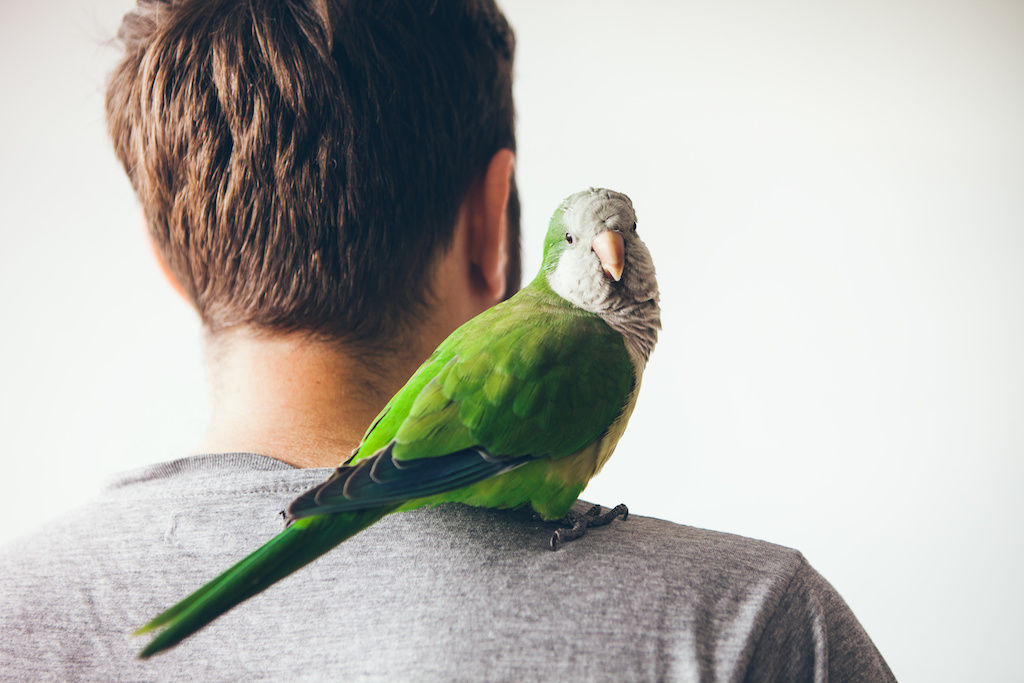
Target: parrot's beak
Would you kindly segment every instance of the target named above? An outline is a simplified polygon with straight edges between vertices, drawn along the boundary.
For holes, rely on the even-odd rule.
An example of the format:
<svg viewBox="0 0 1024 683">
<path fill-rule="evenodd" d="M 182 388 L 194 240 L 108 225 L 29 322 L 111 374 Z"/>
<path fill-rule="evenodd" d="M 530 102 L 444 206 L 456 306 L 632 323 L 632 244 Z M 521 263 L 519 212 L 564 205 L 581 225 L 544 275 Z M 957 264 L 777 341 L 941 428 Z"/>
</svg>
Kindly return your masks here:
<svg viewBox="0 0 1024 683">
<path fill-rule="evenodd" d="M 602 265 L 605 274 L 617 282 L 621 279 L 624 266 L 624 242 L 622 234 L 617 230 L 607 230 L 594 237 L 592 244 L 592 249 L 598 257 Z"/>
</svg>

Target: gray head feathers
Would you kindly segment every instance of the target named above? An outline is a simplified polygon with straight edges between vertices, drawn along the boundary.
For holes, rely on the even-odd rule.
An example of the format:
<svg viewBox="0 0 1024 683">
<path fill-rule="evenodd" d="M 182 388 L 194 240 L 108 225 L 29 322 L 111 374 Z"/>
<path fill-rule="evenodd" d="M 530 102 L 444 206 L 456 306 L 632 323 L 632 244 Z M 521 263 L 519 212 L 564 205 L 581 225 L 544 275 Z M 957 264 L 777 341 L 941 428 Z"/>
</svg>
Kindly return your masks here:
<svg viewBox="0 0 1024 683">
<path fill-rule="evenodd" d="M 596 314 L 624 336 L 634 362 L 644 365 L 655 344 L 660 324 L 659 296 L 654 266 L 649 251 L 637 233 L 636 216 L 630 199 L 626 195 L 610 190 L 593 188 L 567 198 L 561 208 L 566 244 L 553 271 L 548 273 L 548 282 L 556 293 L 583 309 Z M 594 239 L 608 230 L 621 235 L 624 254 L 621 276 L 617 281 L 609 275 L 594 249 Z"/>
</svg>

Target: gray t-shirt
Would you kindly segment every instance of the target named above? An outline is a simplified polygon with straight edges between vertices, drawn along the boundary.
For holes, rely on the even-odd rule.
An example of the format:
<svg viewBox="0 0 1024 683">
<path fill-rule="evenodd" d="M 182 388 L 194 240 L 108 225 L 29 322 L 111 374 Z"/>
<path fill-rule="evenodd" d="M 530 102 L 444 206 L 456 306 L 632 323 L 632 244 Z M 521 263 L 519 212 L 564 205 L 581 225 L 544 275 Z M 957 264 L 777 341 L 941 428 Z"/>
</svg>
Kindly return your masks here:
<svg viewBox="0 0 1024 683">
<path fill-rule="evenodd" d="M 553 553 L 547 546 L 553 527 L 521 512 L 478 509 L 454 504 L 392 515 L 223 616 L 170 651 L 143 662 L 134 657 L 146 641 L 128 634 L 281 530 L 279 511 L 296 495 L 326 477 L 330 470 L 301 470 L 253 453 L 197 456 L 147 468 L 120 478 L 95 503 L 0 550 L 0 677 L 7 679 L 167 680 L 318 679 L 407 681 L 636 680 L 730 681 L 749 680 L 893 680 L 890 670 L 843 600 L 797 551 L 754 540 L 637 516 L 596 529 Z"/>
</svg>

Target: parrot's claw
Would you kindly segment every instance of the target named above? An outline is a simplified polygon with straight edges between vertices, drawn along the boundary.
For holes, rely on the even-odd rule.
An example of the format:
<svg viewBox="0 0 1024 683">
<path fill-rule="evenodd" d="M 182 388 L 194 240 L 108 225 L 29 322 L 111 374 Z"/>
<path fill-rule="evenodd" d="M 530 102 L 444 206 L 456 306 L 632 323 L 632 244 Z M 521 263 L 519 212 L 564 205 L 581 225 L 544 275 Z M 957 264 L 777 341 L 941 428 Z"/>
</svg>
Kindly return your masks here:
<svg viewBox="0 0 1024 683">
<path fill-rule="evenodd" d="M 561 544 L 577 539 L 586 533 L 587 528 L 606 525 L 619 516 L 625 521 L 628 517 L 628 507 L 621 503 L 603 514 L 601 506 L 595 504 L 585 513 L 581 514 L 571 510 L 560 522 L 566 526 L 555 531 L 550 540 L 550 546 L 553 551 L 558 549 Z"/>
</svg>

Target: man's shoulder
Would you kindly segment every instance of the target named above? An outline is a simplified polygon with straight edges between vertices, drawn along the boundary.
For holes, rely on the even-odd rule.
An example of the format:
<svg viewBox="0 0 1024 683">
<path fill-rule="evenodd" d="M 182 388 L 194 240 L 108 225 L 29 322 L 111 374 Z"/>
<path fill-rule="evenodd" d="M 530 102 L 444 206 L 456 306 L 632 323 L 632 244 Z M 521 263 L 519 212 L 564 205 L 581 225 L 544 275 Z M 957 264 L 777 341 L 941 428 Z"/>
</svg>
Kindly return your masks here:
<svg viewBox="0 0 1024 683">
<path fill-rule="evenodd" d="M 553 552 L 548 548 L 553 526 L 527 514 L 449 504 L 390 515 L 278 585 L 250 599 L 173 650 L 143 665 L 133 658 L 138 645 L 124 636 L 280 531 L 279 511 L 290 499 L 327 475 L 325 471 L 296 470 L 269 459 L 234 456 L 169 463 L 125 476 L 93 504 L 0 551 L 0 613 L 5 613 L 5 630 L 0 639 L 0 662 L 27 676 L 43 671 L 98 678 L 146 678 L 172 672 L 210 678 L 257 676 L 286 677 L 305 666 L 309 643 L 317 643 L 323 670 L 342 676 L 367 675 L 365 656 L 386 644 L 390 656 L 375 663 L 378 679 L 446 679 L 458 671 L 465 678 L 496 679 L 549 677 L 648 679 L 742 678 L 756 654 L 763 636 L 807 631 L 814 602 L 831 588 L 819 582 L 798 551 L 761 541 L 636 515 L 593 530 Z"/>
<path fill-rule="evenodd" d="M 44 600 L 80 586 L 92 591 L 135 572 L 144 584 L 147 570 L 166 568 L 152 562 L 161 559 L 176 561 L 203 558 L 210 547 L 219 546 L 226 552 L 246 546 L 252 537 L 273 532 L 280 519 L 273 509 L 273 502 L 298 493 L 316 475 L 259 455 L 239 453 L 220 456 L 195 456 L 152 465 L 115 476 L 92 501 L 38 526 L 35 530 L 0 547 L 0 603 L 10 606 L 20 605 L 31 610 L 33 600 Z M 45 591 L 33 590 L 34 585 L 47 587 Z"/>
<path fill-rule="evenodd" d="M 391 515 L 327 555 L 323 562 L 335 571 L 361 575 L 384 555 L 396 570 L 409 562 L 460 565 L 460 571 L 471 576 L 502 566 L 525 583 L 533 576 L 586 573 L 595 582 L 619 574 L 680 596 L 699 595 L 720 601 L 747 601 L 752 595 L 778 592 L 806 563 L 800 551 L 760 540 L 638 515 L 590 530 L 584 537 L 552 552 L 548 543 L 555 526 L 521 511 L 493 510 L 456 504 L 443 505 Z M 92 582 L 96 574 L 108 574 L 161 555 L 172 562 L 184 557 L 212 563 L 234 554 L 243 555 L 279 531 L 282 523 L 278 513 L 295 496 L 326 477 L 327 470 L 299 470 L 264 456 L 240 453 L 185 458 L 140 469 L 118 477 L 95 501 L 15 542 L 0 548 L 0 565 L 7 574 L 6 587 L 53 582 Z"/>
<path fill-rule="evenodd" d="M 659 587 L 688 605 L 701 601 L 738 604 L 780 598 L 785 587 L 807 562 L 799 550 L 758 539 L 686 525 L 658 518 L 632 514 L 625 520 L 617 520 L 606 526 L 592 529 L 581 539 L 565 545 L 557 553 L 565 553 L 565 561 L 590 567 L 595 570 L 616 573 L 650 588 Z M 544 528 L 537 539 L 531 539 L 532 545 L 546 547 L 544 541 L 551 528 Z"/>
<path fill-rule="evenodd" d="M 621 603 L 641 609 L 693 609 L 698 603 L 735 608 L 755 601 L 762 610 L 780 599 L 787 584 L 807 563 L 797 550 L 754 539 L 638 515 L 590 530 L 585 536 L 552 552 L 548 543 L 555 526 L 522 511 L 494 510 L 452 503 L 390 515 L 332 551 L 313 567 L 302 571 L 315 588 L 318 580 L 344 576 L 346 583 L 372 590 L 370 583 L 389 570 L 409 590 L 435 589 L 433 575 L 458 573 L 464 580 L 495 588 L 494 599 L 512 599 L 508 587 L 541 603 L 561 584 L 586 581 Z M 0 548 L 0 569 L 5 573 L 3 602 L 15 601 L 30 611 L 39 607 L 34 601 L 60 598 L 60 587 L 88 592 L 121 590 L 133 573 L 139 592 L 175 585 L 171 592 L 204 582 L 209 574 L 259 546 L 283 528 L 279 512 L 292 498 L 327 476 L 324 470 L 299 470 L 262 456 L 231 454 L 188 458 L 145 468 L 120 477 L 94 502 L 20 540 Z M 663 595 L 659 603 L 637 605 L 637 595 Z"/>
<path fill-rule="evenodd" d="M 761 574 L 769 573 L 791 576 L 805 560 L 799 550 L 770 542 L 733 533 L 692 526 L 654 517 L 631 514 L 624 523 L 615 525 L 613 534 L 609 540 L 613 542 L 612 552 L 623 555 L 652 554 L 656 557 L 685 565 L 698 564 L 704 568 L 731 572 Z"/>
</svg>

